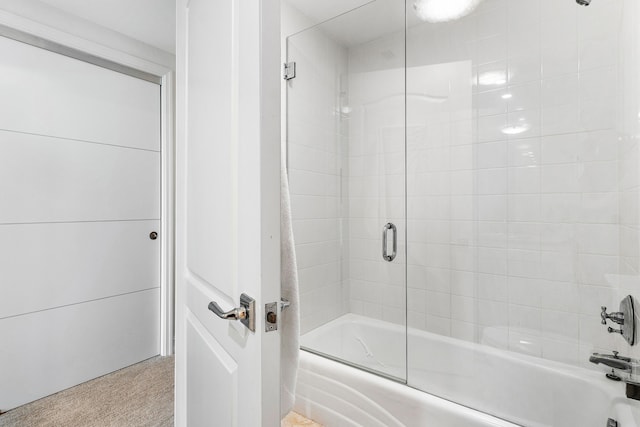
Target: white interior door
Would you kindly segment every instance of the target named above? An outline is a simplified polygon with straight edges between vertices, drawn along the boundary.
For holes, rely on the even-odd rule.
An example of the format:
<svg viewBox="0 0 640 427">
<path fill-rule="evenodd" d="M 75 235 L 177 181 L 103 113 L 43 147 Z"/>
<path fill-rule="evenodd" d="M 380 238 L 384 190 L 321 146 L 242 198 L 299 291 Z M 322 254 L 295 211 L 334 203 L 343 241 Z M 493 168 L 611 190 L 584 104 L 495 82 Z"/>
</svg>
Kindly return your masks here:
<svg viewBox="0 0 640 427">
<path fill-rule="evenodd" d="M 178 0 L 177 110 L 176 313 L 176 426 L 277 426 L 279 422 L 279 331 L 265 332 L 265 304 L 280 300 L 279 196 L 280 192 L 279 157 L 279 0 Z M 242 293 L 255 299 L 255 331 L 251 331 L 239 321 L 220 318 L 207 308 L 213 300 L 225 311 L 238 307 Z"/>
<path fill-rule="evenodd" d="M 150 240 L 150 233 L 160 229 L 160 85 L 152 83 L 0 36 L 0 263 L 0 409 L 7 410 L 159 354 L 160 311 L 160 239 Z"/>
</svg>

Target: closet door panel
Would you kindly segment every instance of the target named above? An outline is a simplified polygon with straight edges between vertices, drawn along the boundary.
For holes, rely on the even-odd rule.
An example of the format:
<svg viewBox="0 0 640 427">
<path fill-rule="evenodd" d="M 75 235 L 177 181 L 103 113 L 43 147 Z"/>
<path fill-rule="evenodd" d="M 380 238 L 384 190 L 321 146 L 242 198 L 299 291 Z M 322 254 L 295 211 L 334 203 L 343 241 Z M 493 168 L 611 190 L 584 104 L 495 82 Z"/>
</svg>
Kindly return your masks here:
<svg viewBox="0 0 640 427">
<path fill-rule="evenodd" d="M 3 201 L 3 207 L 0 211 L 0 223 L 51 222 L 159 219 L 160 205 L 160 156 L 158 152 L 87 143 L 49 137 L 0 131 L 0 191 Z"/>
<path fill-rule="evenodd" d="M 0 129 L 95 142 L 160 151 L 160 86 L 152 83 L 6 38 L 0 38 L 0 94 Z"/>
<path fill-rule="evenodd" d="M 150 240 L 150 232 L 160 232 L 161 174 L 161 93 L 159 85 L 0 36 L 0 203 L 0 384 L 0 410 L 7 410 L 143 360 L 160 353 L 160 251 L 163 235 Z"/>
<path fill-rule="evenodd" d="M 159 343 L 159 289 L 154 289 L 105 299 L 3 319 L 0 323 L 0 334 L 2 341 L 0 348 L 0 376 L 3 384 L 0 388 L 0 403 L 5 410 L 32 401 L 157 355 Z"/>
<path fill-rule="evenodd" d="M 160 239 L 151 240 L 149 236 L 152 231 L 159 230 L 159 220 L 145 221 L 131 221 L 0 225 L 0 269 L 3 283 L 0 301 L 0 319 L 41 310 L 73 304 L 159 287 Z"/>
</svg>

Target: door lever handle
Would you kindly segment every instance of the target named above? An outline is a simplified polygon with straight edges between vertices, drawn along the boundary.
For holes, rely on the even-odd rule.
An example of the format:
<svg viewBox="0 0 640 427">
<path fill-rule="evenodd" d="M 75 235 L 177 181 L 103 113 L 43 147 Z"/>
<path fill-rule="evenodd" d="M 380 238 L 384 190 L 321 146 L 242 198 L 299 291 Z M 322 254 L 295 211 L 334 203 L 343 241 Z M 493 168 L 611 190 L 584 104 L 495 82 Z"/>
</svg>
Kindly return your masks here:
<svg viewBox="0 0 640 427">
<path fill-rule="evenodd" d="M 211 301 L 208 305 L 208 309 L 218 316 L 219 318 L 227 320 L 238 320 L 250 330 L 253 332 L 255 331 L 255 300 L 247 295 L 243 293 L 240 298 L 240 306 L 231 310 L 225 312 L 215 301 Z"/>
<path fill-rule="evenodd" d="M 221 308 L 216 302 L 213 301 L 208 304 L 208 309 L 221 318 L 229 320 L 231 319 L 235 320 L 244 319 L 246 316 L 246 309 L 243 307 L 238 307 L 226 312 L 224 312 Z"/>
</svg>

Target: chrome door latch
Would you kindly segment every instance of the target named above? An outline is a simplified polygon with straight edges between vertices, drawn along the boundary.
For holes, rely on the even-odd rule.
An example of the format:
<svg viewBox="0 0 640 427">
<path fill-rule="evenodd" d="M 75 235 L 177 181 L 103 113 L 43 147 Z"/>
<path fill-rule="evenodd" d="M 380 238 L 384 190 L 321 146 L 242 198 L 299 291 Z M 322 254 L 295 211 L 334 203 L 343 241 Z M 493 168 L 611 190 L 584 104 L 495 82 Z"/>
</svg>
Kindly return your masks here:
<svg viewBox="0 0 640 427">
<path fill-rule="evenodd" d="M 289 307 L 291 303 L 285 298 L 281 298 L 279 310 L 278 309 L 278 303 L 274 302 L 265 304 L 265 332 L 277 331 L 278 327 L 277 323 L 278 321 L 278 311 L 282 311 Z"/>
<path fill-rule="evenodd" d="M 278 318 L 277 311 L 277 302 L 274 302 L 265 304 L 265 332 L 269 332 L 277 330 L 277 322 Z"/>
<path fill-rule="evenodd" d="M 243 293 L 240 298 L 240 306 L 229 311 L 224 312 L 215 301 L 211 301 L 208 306 L 208 309 L 222 319 L 233 320 L 240 320 L 241 323 L 251 331 L 255 333 L 255 300 L 247 295 Z"/>
</svg>

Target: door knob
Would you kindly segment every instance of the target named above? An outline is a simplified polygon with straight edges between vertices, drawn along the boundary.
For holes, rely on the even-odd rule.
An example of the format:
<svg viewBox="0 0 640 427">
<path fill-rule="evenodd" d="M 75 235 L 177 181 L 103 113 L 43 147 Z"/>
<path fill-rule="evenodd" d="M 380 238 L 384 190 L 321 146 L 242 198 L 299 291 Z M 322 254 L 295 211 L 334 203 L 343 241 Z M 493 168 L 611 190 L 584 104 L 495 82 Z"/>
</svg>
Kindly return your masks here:
<svg viewBox="0 0 640 427">
<path fill-rule="evenodd" d="M 152 240 L 156 240 L 158 235 L 158 233 L 154 231 L 153 231 L 149 234 L 149 238 Z"/>
<path fill-rule="evenodd" d="M 250 330 L 253 332 L 255 331 L 255 300 L 247 295 L 243 293 L 240 298 L 240 306 L 231 310 L 225 312 L 215 301 L 211 301 L 208 306 L 208 309 L 218 316 L 219 318 L 227 320 L 238 320 Z"/>
</svg>

